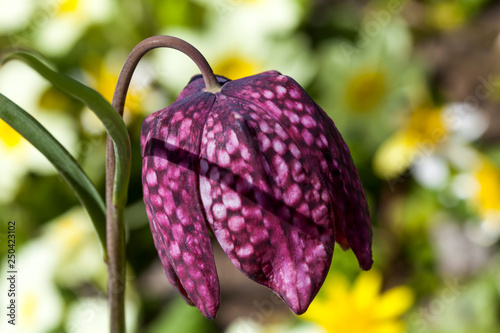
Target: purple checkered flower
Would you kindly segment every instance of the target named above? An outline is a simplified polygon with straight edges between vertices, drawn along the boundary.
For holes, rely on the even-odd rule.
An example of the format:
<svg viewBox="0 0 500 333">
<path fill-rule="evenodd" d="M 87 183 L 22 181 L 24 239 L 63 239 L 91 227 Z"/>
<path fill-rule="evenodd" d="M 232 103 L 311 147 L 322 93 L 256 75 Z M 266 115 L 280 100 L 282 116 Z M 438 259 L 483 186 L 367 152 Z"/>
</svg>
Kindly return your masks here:
<svg viewBox="0 0 500 333">
<path fill-rule="evenodd" d="M 304 313 L 322 285 L 330 266 L 336 240 L 344 249 L 352 248 L 363 270 L 372 266 L 371 247 L 372 235 L 368 209 L 363 189 L 348 148 L 332 121 L 294 80 L 275 71 L 270 71 L 233 81 L 217 76 L 222 89 L 216 93 L 205 92 L 202 76 L 195 76 L 173 104 L 148 116 L 143 123 L 141 141 L 143 160 L 143 183 L 144 199 L 156 247 L 169 280 L 191 305 L 196 305 L 207 318 L 214 318 L 219 308 L 220 290 L 209 234 L 210 230 L 234 265 L 249 278 L 275 291 L 296 314 Z"/>
</svg>

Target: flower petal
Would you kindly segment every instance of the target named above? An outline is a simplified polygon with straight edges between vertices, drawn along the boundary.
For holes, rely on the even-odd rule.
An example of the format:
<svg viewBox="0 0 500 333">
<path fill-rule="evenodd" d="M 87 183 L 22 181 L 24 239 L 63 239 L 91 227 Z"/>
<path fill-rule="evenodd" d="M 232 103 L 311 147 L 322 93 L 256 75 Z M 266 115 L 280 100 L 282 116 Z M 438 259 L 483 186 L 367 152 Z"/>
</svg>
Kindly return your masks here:
<svg viewBox="0 0 500 333">
<path fill-rule="evenodd" d="M 169 255 L 167 251 L 168 248 L 165 244 L 167 243 L 163 236 L 161 231 L 159 228 L 158 223 L 154 222 L 150 223 L 154 241 L 155 246 L 158 250 L 159 256 L 161 260 L 164 271 L 170 283 L 176 287 L 179 291 L 184 300 L 190 305 L 194 307 L 194 304 L 189 297 L 186 292 L 179 280 L 176 274 L 174 269 L 170 263 L 169 259 Z M 149 221 L 155 221 L 154 215 L 151 211 L 149 203 L 146 207 L 147 216 Z M 147 158 L 142 161 L 147 165 Z"/>
<path fill-rule="evenodd" d="M 323 283 L 329 268 L 334 247 L 333 206 L 327 190 L 312 166 L 313 162 L 303 156 L 287 129 L 283 128 L 266 110 L 244 100 L 224 96 L 224 90 L 218 95 L 205 125 L 200 152 L 200 192 L 207 219 L 217 239 L 235 266 L 251 279 L 277 292 L 295 313 L 300 314 L 305 311 Z"/>
<path fill-rule="evenodd" d="M 195 304 L 207 318 L 214 318 L 219 308 L 219 284 L 209 236 L 197 190 L 199 160 L 198 156 L 202 129 L 209 111 L 214 101 L 214 95 L 209 93 L 200 93 L 191 95 L 148 117 L 143 125 L 141 138 L 143 157 L 143 184 L 144 198 L 156 246 L 168 278 L 188 300 Z"/>
<path fill-rule="evenodd" d="M 371 246 L 372 234 L 367 203 L 362 185 L 346 144 L 330 118 L 308 95 L 301 86 L 292 79 L 277 72 L 271 71 L 227 83 L 222 90 L 223 94 L 248 101 L 268 111 L 275 121 L 285 128 L 302 153 L 305 159 L 313 161 L 314 170 L 326 186 L 334 203 L 335 219 L 335 232 L 337 242 L 345 248 L 351 247 L 363 269 L 369 269 L 372 264 Z"/>
</svg>

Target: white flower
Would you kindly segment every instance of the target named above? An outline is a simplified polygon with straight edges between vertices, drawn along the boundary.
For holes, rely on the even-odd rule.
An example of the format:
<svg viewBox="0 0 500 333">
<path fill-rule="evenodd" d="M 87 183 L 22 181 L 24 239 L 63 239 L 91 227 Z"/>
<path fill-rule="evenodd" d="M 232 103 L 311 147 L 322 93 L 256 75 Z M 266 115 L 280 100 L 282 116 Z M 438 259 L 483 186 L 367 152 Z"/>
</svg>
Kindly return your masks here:
<svg viewBox="0 0 500 333">
<path fill-rule="evenodd" d="M 447 161 L 443 158 L 435 154 L 429 155 L 424 155 L 418 162 L 413 165 L 412 172 L 414 177 L 417 182 L 424 187 L 432 189 L 441 189 L 445 187 L 448 183 L 450 172 Z"/>
<path fill-rule="evenodd" d="M 292 0 L 197 0 L 202 3 L 216 15 L 209 15 L 210 22 L 218 27 L 219 32 L 223 33 L 233 29 L 240 33 L 247 32 L 244 39 L 247 40 L 253 36 L 262 36 L 266 35 L 281 34 L 295 28 L 299 22 L 301 8 L 297 2 Z"/>
<path fill-rule="evenodd" d="M 277 70 L 292 77 L 303 85 L 307 85 L 316 72 L 317 62 L 313 54 L 308 53 L 309 48 L 307 39 L 303 36 L 290 33 L 298 24 L 302 14 L 301 9 L 296 1 L 281 0 L 221 0 L 215 1 L 197 0 L 210 10 L 205 28 L 198 30 L 169 26 L 162 30 L 161 34 L 176 36 L 185 40 L 195 46 L 205 57 L 213 69 L 215 74 L 223 75 L 233 80 L 269 70 Z M 192 75 L 198 74 L 199 70 L 193 62 L 180 52 L 164 51 L 153 54 L 156 65 L 156 79 L 176 93 L 186 85 Z"/>
<path fill-rule="evenodd" d="M 105 22 L 110 18 L 115 9 L 112 1 L 108 0 L 48 0 L 50 1 L 42 6 L 45 10 L 47 16 L 45 20 L 38 25 L 35 43 L 37 48 L 45 54 L 56 56 L 66 53 L 74 44 L 86 30 L 92 24 Z"/>
<path fill-rule="evenodd" d="M 60 295 L 52 281 L 52 277 L 56 264 L 56 258 L 47 243 L 43 240 L 39 239 L 30 243 L 18 251 L 16 258 L 17 284 L 17 319 L 15 329 L 7 332 L 45 333 L 57 327 L 61 320 L 63 303 Z M 6 290 L 6 279 L 0 280 L 0 290 Z M 1 308 L 4 309 L 6 306 L 4 302 L 9 300 L 6 296 L 0 299 Z M 7 270 L 3 265 L 2 272 Z M 1 325 L 6 324 L 3 320 Z"/>
<path fill-rule="evenodd" d="M 467 103 L 450 103 L 443 108 L 442 115 L 443 123 L 451 133 L 461 140 L 470 142 L 475 140 L 482 136 L 486 130 L 489 123 L 484 113 L 479 109 Z"/>
<path fill-rule="evenodd" d="M 289 321 L 284 321 L 271 324 L 264 324 L 252 318 L 238 318 L 232 322 L 225 332 L 226 333 L 326 333 L 327 331 L 322 327 L 314 323 L 308 322 L 303 322 L 294 325 Z"/>
<path fill-rule="evenodd" d="M 69 309 L 68 316 L 65 326 L 67 333 L 92 333 L 109 331 L 109 311 L 106 298 L 87 298 L 81 299 L 72 304 Z M 137 323 L 137 316 L 138 310 L 135 304 L 127 300 L 125 304 L 125 309 L 127 314 L 126 321 L 127 332 L 135 332 L 135 327 Z"/>
<path fill-rule="evenodd" d="M 74 120 L 71 115 L 60 112 L 45 112 L 39 109 L 39 98 L 49 85 L 44 79 L 26 65 L 17 61 L 11 61 L 0 68 L 0 92 L 17 104 L 39 121 L 57 139 L 72 153 L 76 144 L 76 132 Z M 0 158 L 1 162 L 0 167 L 0 202 L 9 202 L 15 194 L 22 177 L 30 170 L 40 174 L 55 174 L 56 170 L 45 157 L 8 125 L 0 119 Z"/>
<path fill-rule="evenodd" d="M 96 232 L 88 215 L 82 208 L 78 207 L 71 210 L 48 223 L 43 233 L 42 239 L 46 242 L 57 262 L 54 273 L 54 277 L 62 284 L 68 287 L 79 285 L 81 282 L 97 278 L 105 282 L 106 274 L 106 267 L 102 259 L 103 256 Z"/>
<path fill-rule="evenodd" d="M 26 18 L 31 16 L 35 9 L 34 0 L 18 0 L 14 1 L 6 0 L 0 0 L 0 31 L 7 32 L 12 32 L 20 29 L 27 24 Z"/>
<path fill-rule="evenodd" d="M 89 217 L 81 208 L 75 208 L 47 223 L 43 229 L 40 237 L 30 241 L 19 250 L 16 262 L 18 273 L 18 323 L 13 331 L 8 332 L 44 333 L 55 329 L 62 321 L 64 303 L 54 282 L 67 288 L 76 287 L 87 281 L 95 281 L 104 289 L 106 282 L 106 269 L 97 237 Z M 66 332 L 105 332 L 108 328 L 108 315 L 107 302 L 105 298 L 94 297 L 78 300 L 70 306 L 66 323 Z M 128 286 L 126 302 L 128 332 L 134 332 L 136 324 L 138 311 L 137 296 L 132 286 Z M 7 279 L 1 279 L 0 284 L 0 291 L 6 290 Z M 4 309 L 5 303 L 7 297 L 1 297 L 0 306 Z M 2 326 L 5 321 L 0 322 L 1 332 L 5 332 Z M 7 271 L 6 267 L 2 264 L 2 271 Z"/>
<path fill-rule="evenodd" d="M 450 185 L 452 193 L 456 198 L 461 199 L 469 199 L 473 197 L 479 190 L 480 186 L 476 178 L 472 174 L 468 173 L 461 173 L 455 176 L 454 176 L 452 180 Z"/>
<path fill-rule="evenodd" d="M 253 36 L 248 39 L 244 32 L 228 28 L 225 33 L 221 33 L 215 27 L 199 33 L 179 28 L 171 28 L 164 30 L 161 34 L 176 36 L 185 40 L 197 48 L 205 57 L 212 68 L 215 74 L 226 76 L 233 80 L 252 75 L 269 70 L 276 70 L 292 77 L 303 85 L 307 85 L 316 73 L 317 63 L 313 55 L 308 53 L 308 48 L 306 40 L 298 36 L 277 41 L 267 36 Z M 155 78 L 160 82 L 178 94 L 193 75 L 199 74 L 199 69 L 188 57 L 180 52 L 168 50 L 153 53 L 155 68 Z"/>
</svg>

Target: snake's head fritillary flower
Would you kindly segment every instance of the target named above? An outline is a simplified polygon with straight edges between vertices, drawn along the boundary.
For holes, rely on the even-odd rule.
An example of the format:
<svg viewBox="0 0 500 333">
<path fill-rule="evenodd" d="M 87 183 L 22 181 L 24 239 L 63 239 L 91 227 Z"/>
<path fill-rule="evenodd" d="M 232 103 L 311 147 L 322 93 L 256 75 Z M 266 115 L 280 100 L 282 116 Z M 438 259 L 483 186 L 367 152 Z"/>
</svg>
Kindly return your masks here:
<svg viewBox="0 0 500 333">
<path fill-rule="evenodd" d="M 209 234 L 210 230 L 234 265 L 251 279 L 275 291 L 296 314 L 304 313 L 322 285 L 329 269 L 336 240 L 345 250 L 350 247 L 356 255 L 362 270 L 371 268 L 371 229 L 367 204 L 362 186 L 348 148 L 332 121 L 295 80 L 274 71 L 270 71 L 232 81 L 219 76 L 220 92 L 205 92 L 202 76 L 195 76 L 172 105 L 147 117 L 142 126 L 143 182 L 144 199 L 156 247 L 168 278 L 191 305 L 196 305 L 207 318 L 214 318 L 219 308 L 219 284 Z"/>
</svg>

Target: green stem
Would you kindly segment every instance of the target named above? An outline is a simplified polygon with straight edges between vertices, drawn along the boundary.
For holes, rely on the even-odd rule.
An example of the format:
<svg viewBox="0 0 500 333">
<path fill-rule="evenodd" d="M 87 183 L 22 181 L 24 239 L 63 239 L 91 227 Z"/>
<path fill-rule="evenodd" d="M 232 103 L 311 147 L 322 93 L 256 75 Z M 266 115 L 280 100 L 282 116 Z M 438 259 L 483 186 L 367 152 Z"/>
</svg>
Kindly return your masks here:
<svg viewBox="0 0 500 333">
<path fill-rule="evenodd" d="M 12 59 L 19 59 L 27 64 L 57 88 L 82 102 L 91 109 L 102 122 L 105 127 L 108 134 L 113 140 L 113 151 L 115 154 L 113 161 L 113 171 L 111 181 L 111 188 L 109 194 L 113 196 L 112 200 L 107 200 L 108 208 L 113 206 L 116 211 L 124 208 L 126 203 L 128 186 L 130 175 L 130 166 L 131 154 L 130 141 L 125 123 L 114 107 L 108 103 L 102 95 L 92 89 L 70 77 L 58 72 L 49 64 L 41 58 L 32 53 L 25 51 L 15 51 L 17 52 L 7 53 L 4 58 L 0 55 L 1 64 Z M 117 221 L 116 216 L 111 219 L 108 216 L 115 216 L 110 212 L 106 218 L 106 234 L 103 233 L 104 227 L 101 227 L 99 216 L 100 214 L 104 219 L 104 205 L 100 203 L 97 205 L 83 205 L 87 208 L 99 234 L 101 240 L 108 239 L 108 233 L 112 235 L 114 231 L 107 230 L 112 221 Z M 87 182 L 87 190 L 96 201 L 101 201 L 94 195 L 91 194 L 97 192 L 89 188 L 94 186 L 89 182 Z M 82 199 L 89 199 L 82 191 L 83 187 L 73 187 Z M 105 242 L 103 241 L 105 260 L 108 261 L 107 250 Z M 118 253 L 112 261 L 116 262 Z M 119 228 L 120 223 L 114 223 Z M 115 161 L 117 161 L 115 170 Z M 119 246 L 119 243 L 113 246 Z M 98 211 L 100 208 L 102 212 Z"/>
<path fill-rule="evenodd" d="M 172 48 L 181 51 L 190 57 L 197 65 L 201 72 L 205 82 L 205 90 L 214 93 L 220 91 L 220 86 L 211 68 L 206 60 L 200 52 L 190 44 L 178 38 L 170 36 L 153 36 L 142 41 L 132 50 L 125 63 L 118 80 L 116 89 L 113 97 L 113 101 L 112 105 L 116 108 L 120 115 L 123 115 L 123 111 L 125 103 L 126 96 L 131 79 L 137 65 L 141 58 L 150 50 L 161 47 Z"/>
<path fill-rule="evenodd" d="M 125 204 L 126 193 L 122 193 L 126 188 L 117 188 L 115 181 L 115 156 L 113 144 L 108 136 L 107 151 L 106 185 L 107 227 L 108 265 L 108 294 L 110 313 L 110 333 L 125 333 L 125 311 L 124 307 L 125 295 L 125 234 L 123 220 L 123 211 Z M 114 94 L 112 104 L 119 114 L 123 115 L 126 96 L 133 73 L 140 59 L 150 50 L 161 47 L 173 48 L 186 54 L 198 65 L 205 82 L 205 90 L 214 93 L 218 92 L 221 88 L 209 64 L 200 52 L 190 44 L 180 39 L 169 36 L 155 36 L 146 39 L 139 43 L 131 52 L 126 61 L 120 74 Z"/>
<path fill-rule="evenodd" d="M 125 232 L 123 220 L 123 207 L 119 207 L 110 199 L 113 195 L 108 195 L 108 188 L 107 191 L 106 205 L 107 223 L 107 235 L 108 257 L 108 296 L 110 315 L 110 333 L 125 333 L 126 329 L 125 324 L 125 297 L 126 281 L 125 258 Z M 108 138 L 107 153 L 107 167 L 114 167 L 114 155 L 109 159 L 110 154 L 114 154 L 112 142 Z M 113 178 L 108 177 L 106 181 L 108 187 L 113 188 Z"/>
</svg>

